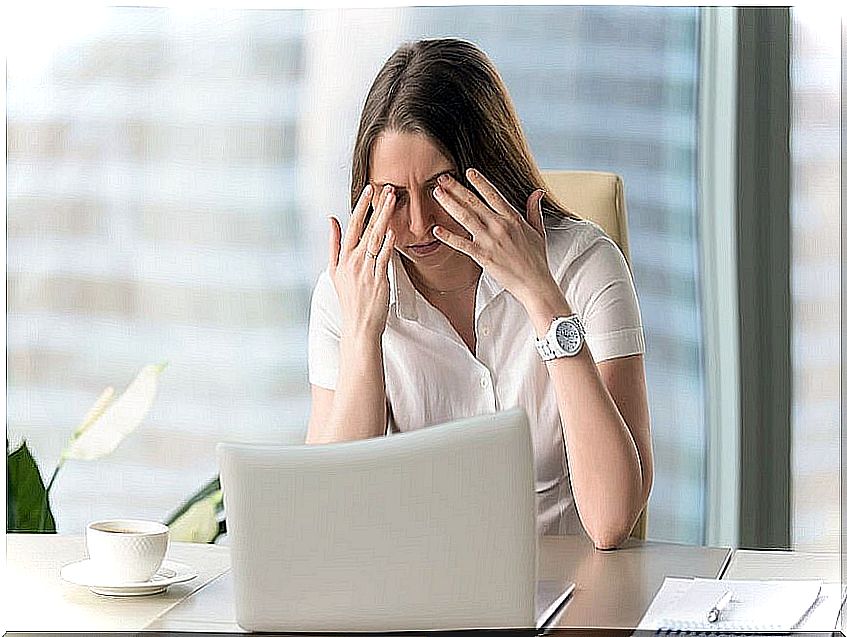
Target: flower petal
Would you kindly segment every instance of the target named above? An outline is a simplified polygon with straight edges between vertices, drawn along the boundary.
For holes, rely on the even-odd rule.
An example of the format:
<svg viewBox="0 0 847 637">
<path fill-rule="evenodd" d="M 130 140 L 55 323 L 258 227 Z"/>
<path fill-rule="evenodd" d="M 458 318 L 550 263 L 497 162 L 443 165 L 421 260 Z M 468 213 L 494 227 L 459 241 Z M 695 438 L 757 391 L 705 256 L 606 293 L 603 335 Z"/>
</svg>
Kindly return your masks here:
<svg viewBox="0 0 847 637">
<path fill-rule="evenodd" d="M 113 387 L 107 387 L 88 412 L 80 425 L 73 433 L 72 438 L 76 439 L 98 419 L 100 418 L 106 409 L 113 401 L 115 391 Z"/>
<path fill-rule="evenodd" d="M 223 495 L 220 490 L 195 503 L 181 516 L 169 526 L 171 540 L 202 543 L 210 543 L 217 537 L 219 530 L 219 524 L 217 518 L 217 511 Z"/>
<path fill-rule="evenodd" d="M 116 448 L 125 437 L 139 425 L 149 410 L 155 397 L 158 377 L 166 365 L 149 365 L 144 367 L 122 395 L 109 403 L 97 419 L 95 412 L 97 405 L 88 413 L 96 417 L 91 423 L 84 422 L 77 437 L 72 438 L 71 442 L 62 455 L 63 459 L 93 460 L 109 454 Z M 100 396 L 102 401 L 107 392 Z"/>
</svg>

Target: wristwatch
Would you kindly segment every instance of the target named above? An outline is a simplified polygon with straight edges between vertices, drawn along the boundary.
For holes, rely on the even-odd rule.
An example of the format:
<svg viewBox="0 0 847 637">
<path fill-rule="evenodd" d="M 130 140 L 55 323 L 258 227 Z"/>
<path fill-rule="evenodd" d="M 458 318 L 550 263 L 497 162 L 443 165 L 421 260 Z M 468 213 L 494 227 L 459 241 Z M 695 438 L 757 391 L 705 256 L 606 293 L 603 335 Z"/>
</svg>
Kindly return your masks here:
<svg viewBox="0 0 847 637">
<path fill-rule="evenodd" d="M 554 318 L 545 336 L 540 339 L 536 339 L 536 347 L 542 360 L 546 362 L 554 359 L 574 356 L 579 353 L 584 343 L 585 331 L 583 325 L 576 314 L 570 316 Z"/>
</svg>

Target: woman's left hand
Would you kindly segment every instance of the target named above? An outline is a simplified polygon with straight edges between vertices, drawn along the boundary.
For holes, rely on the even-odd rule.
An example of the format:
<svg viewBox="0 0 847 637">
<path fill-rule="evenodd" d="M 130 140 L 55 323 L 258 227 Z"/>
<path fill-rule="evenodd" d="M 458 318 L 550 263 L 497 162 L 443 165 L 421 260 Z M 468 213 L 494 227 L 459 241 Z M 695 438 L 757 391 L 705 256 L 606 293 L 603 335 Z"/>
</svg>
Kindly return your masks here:
<svg viewBox="0 0 847 637">
<path fill-rule="evenodd" d="M 532 300 L 552 295 L 561 297 L 561 293 L 549 270 L 546 248 L 546 240 L 540 205 L 544 190 L 535 190 L 526 201 L 526 220 L 482 174 L 469 168 L 466 174 L 469 181 L 483 197 L 484 201 L 447 174 L 442 175 L 434 192 L 435 198 L 445 211 L 468 231 L 472 237 L 466 238 L 437 225 L 433 232 L 437 239 L 455 249 L 468 255 L 490 274 L 520 302 L 525 306 Z"/>
</svg>

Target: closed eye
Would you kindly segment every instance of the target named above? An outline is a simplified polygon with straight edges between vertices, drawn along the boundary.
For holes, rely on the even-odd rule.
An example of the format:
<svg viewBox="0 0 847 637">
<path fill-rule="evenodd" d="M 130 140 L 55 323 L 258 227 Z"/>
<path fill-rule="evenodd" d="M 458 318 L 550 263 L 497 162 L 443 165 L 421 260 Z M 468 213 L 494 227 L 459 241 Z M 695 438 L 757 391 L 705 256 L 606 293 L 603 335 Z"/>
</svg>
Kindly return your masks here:
<svg viewBox="0 0 847 637">
<path fill-rule="evenodd" d="M 458 181 L 458 178 L 455 172 L 451 170 L 449 171 L 445 171 L 433 177 L 424 184 L 423 192 L 434 199 L 434 189 L 438 186 L 437 179 L 441 174 L 448 174 Z M 396 203 L 395 205 L 399 207 L 405 205 L 408 201 L 409 197 L 408 192 L 405 187 L 394 186 L 395 190 Z M 379 189 L 385 184 L 379 183 L 374 183 L 374 188 Z"/>
</svg>

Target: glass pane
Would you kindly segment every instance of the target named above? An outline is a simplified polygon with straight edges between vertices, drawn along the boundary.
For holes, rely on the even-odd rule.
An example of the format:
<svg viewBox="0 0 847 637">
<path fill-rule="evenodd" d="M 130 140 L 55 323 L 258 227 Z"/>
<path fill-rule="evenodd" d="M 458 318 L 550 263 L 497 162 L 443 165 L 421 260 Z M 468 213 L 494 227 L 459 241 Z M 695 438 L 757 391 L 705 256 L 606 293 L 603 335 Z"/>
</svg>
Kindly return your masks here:
<svg viewBox="0 0 847 637">
<path fill-rule="evenodd" d="M 838 11 L 800 5 L 792 8 L 791 69 L 792 100 L 791 149 L 792 172 L 791 189 L 792 260 L 791 264 L 793 389 L 792 412 L 792 544 L 798 550 L 838 551 L 840 523 L 840 461 L 838 441 L 840 434 L 840 323 L 841 319 L 840 282 L 841 227 L 839 190 L 841 153 L 840 140 L 841 96 L 841 23 Z"/>
</svg>

